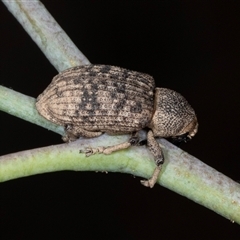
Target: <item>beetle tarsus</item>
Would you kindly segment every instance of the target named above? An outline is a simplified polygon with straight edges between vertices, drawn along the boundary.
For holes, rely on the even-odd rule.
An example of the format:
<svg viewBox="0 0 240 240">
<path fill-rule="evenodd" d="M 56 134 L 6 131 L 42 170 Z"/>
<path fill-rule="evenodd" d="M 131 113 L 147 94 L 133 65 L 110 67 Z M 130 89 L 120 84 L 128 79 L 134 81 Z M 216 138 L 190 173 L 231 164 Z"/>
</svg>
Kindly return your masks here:
<svg viewBox="0 0 240 240">
<path fill-rule="evenodd" d="M 143 186 L 153 188 L 158 179 L 159 175 L 161 171 L 161 166 L 157 166 L 159 167 L 156 167 L 151 178 L 147 180 L 141 180 L 141 183 Z"/>
</svg>

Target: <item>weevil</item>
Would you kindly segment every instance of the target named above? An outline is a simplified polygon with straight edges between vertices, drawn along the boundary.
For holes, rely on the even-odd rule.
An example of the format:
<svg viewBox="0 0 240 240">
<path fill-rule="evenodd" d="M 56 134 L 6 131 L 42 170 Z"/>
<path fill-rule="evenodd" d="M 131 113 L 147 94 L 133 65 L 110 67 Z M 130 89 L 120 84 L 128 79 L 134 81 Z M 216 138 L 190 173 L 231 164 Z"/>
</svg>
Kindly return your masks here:
<svg viewBox="0 0 240 240">
<path fill-rule="evenodd" d="M 190 140 L 197 133 L 198 127 L 198 122 L 195 113 L 193 109 L 183 96 L 175 91 L 165 88 L 155 88 L 155 81 L 150 75 L 114 66 L 104 65 L 86 65 L 71 68 L 64 71 L 55 76 L 49 86 L 38 97 L 36 103 L 36 107 L 40 115 L 52 122 L 65 127 L 65 135 L 62 139 L 66 142 L 73 141 L 80 137 L 97 137 L 104 133 L 115 134 L 125 134 L 130 132 L 131 136 L 127 142 L 112 146 L 93 148 L 87 148 L 81 151 L 88 156 L 98 153 L 107 154 L 136 145 L 143 145 L 138 136 L 138 132 L 142 129 L 147 129 L 147 147 L 152 154 L 156 163 L 156 167 L 150 179 L 140 181 L 144 186 L 152 188 L 157 180 L 164 160 L 164 156 L 160 146 L 155 138 L 172 138 L 178 142 Z"/>
</svg>

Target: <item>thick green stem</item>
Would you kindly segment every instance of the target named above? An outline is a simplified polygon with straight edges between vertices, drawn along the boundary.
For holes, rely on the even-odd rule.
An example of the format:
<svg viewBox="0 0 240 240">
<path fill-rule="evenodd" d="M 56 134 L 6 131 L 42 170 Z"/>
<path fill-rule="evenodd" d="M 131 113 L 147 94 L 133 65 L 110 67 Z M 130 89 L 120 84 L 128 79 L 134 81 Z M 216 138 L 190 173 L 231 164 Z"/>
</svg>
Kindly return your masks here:
<svg viewBox="0 0 240 240">
<path fill-rule="evenodd" d="M 83 154 L 79 154 L 79 149 L 83 149 L 88 146 L 92 147 L 113 145 L 126 141 L 127 136 L 109 136 L 105 135 L 92 139 L 81 139 L 70 144 L 64 144 L 37 149 L 20 152 L 0 157 L 0 181 L 6 181 L 11 179 L 49 172 L 65 170 L 82 171 L 109 171 L 114 172 L 129 173 L 135 176 L 140 176 L 145 178 L 149 178 L 153 172 L 155 165 L 152 156 L 145 147 L 133 147 L 127 150 L 117 152 L 110 155 L 94 155 L 87 158 Z M 161 144 L 166 160 L 159 178 L 158 183 L 218 213 L 234 222 L 240 223 L 240 185 L 192 156 L 162 139 Z"/>
</svg>

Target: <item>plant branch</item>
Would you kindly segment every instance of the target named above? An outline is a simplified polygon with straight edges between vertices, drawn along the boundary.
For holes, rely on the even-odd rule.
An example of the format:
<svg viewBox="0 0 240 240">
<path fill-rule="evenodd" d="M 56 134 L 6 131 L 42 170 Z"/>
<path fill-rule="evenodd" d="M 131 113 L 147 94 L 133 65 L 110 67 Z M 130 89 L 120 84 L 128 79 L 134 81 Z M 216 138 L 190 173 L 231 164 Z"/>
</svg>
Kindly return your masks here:
<svg viewBox="0 0 240 240">
<path fill-rule="evenodd" d="M 79 149 L 83 149 L 88 146 L 96 147 L 117 144 L 126 141 L 128 136 L 109 136 L 105 135 L 92 139 L 81 139 L 72 143 L 52 146 L 10 154 L 0 157 L 0 181 L 6 181 L 11 179 L 43 173 L 63 170 L 84 171 L 106 171 L 126 173 L 146 178 L 150 177 L 155 166 L 152 156 L 145 147 L 135 147 L 108 155 L 99 154 L 86 158 L 84 154 L 79 154 Z M 159 184 L 188 198 L 218 213 L 228 219 L 234 222 L 240 223 L 240 185 L 192 156 L 171 144 L 162 138 L 160 142 L 164 152 L 165 160 L 162 171 L 158 180 Z"/>
<path fill-rule="evenodd" d="M 79 149 L 89 146 L 106 146 L 124 142 L 128 136 L 119 136 L 111 137 L 106 135 L 91 139 L 81 139 L 70 144 L 64 144 L 26 151 L 7 155 L 0 157 L 0 181 L 5 181 L 21 177 L 48 172 L 64 170 L 85 171 L 107 171 L 127 173 L 146 178 L 150 177 L 155 167 L 152 155 L 143 147 L 132 147 L 131 149 L 117 152 L 110 155 L 96 155 L 86 158 L 83 154 L 79 154 Z M 160 142 L 164 152 L 165 162 L 158 183 L 216 212 L 230 220 L 240 223 L 240 185 L 192 156 L 162 139 Z M 18 20 L 58 71 L 77 65 L 89 64 L 89 62 L 76 47 L 40 2 L 36 0 L 26 1 L 9 1 L 3 0 L 3 2 Z M 38 114 L 35 108 L 35 99 L 16 92 L 7 88 L 0 86 L 0 110 L 34 123 L 62 135 L 64 134 L 63 128 L 47 121 Z"/>
<path fill-rule="evenodd" d="M 43 127 L 49 130 L 51 130 L 59 134 L 64 135 L 64 131 L 63 127 L 50 122 L 44 118 L 39 115 L 36 109 L 35 105 L 36 99 L 31 97 L 20 93 L 8 88 L 4 87 L 0 85 L 0 110 L 17 117 L 35 124 Z"/>
<path fill-rule="evenodd" d="M 86 57 L 85 57 L 55 20 L 40 1 L 36 0 L 27 1 L 21 0 L 11 0 L 13 1 L 6 0 L 2 0 L 8 9 L 20 23 L 33 40 L 39 47 L 55 68 L 59 71 L 75 66 L 81 65 L 85 65 L 90 63 Z"/>
</svg>

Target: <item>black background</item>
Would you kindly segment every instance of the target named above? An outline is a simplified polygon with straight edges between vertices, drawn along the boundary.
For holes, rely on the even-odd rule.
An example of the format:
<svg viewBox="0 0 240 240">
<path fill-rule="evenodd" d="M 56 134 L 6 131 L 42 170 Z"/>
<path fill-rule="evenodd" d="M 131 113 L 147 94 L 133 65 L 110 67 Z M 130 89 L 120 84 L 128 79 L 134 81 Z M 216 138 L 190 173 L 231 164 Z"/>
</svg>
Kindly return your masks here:
<svg viewBox="0 0 240 240">
<path fill-rule="evenodd" d="M 86 0 L 78 1 L 41 1 L 79 48 L 92 63 L 111 64 L 150 74 L 155 78 L 157 86 L 171 88 L 183 94 L 195 109 L 200 123 L 199 132 L 191 142 L 182 146 L 183 149 L 234 180 L 240 180 L 239 139 L 240 106 L 239 95 L 240 44 L 239 30 L 240 22 L 238 1 L 109 1 Z M 141 186 L 138 179 L 126 174 L 114 173 L 105 174 L 90 172 L 70 172 L 65 171 L 38 175 L 6 182 L 0 184 L 0 239 L 47 239 L 53 236 L 60 239 L 180 239 L 240 239 L 240 225 L 234 224 L 213 212 L 185 198 L 158 185 L 151 190 Z M 0 53 L 1 75 L 0 84 L 30 96 L 37 97 L 49 83 L 57 72 L 16 20 L 1 2 L 0 9 L 1 22 Z M 1 136 L 0 155 L 29 149 L 62 143 L 59 135 L 0 111 L 1 124 L 0 128 Z"/>
</svg>

